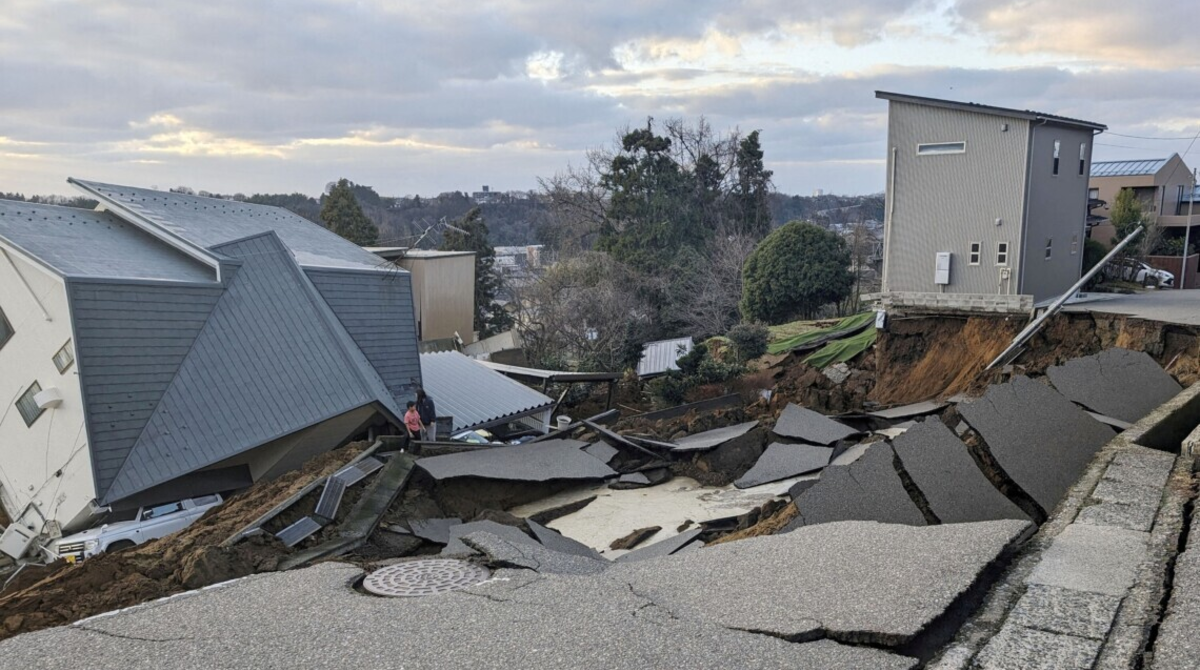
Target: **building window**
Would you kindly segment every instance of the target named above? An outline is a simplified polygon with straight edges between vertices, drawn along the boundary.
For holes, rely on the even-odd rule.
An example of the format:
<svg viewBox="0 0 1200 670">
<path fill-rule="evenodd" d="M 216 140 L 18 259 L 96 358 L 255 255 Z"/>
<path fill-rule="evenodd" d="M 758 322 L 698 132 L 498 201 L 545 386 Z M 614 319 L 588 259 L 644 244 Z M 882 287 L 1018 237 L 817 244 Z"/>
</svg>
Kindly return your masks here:
<svg viewBox="0 0 1200 670">
<path fill-rule="evenodd" d="M 1008 242 L 999 242 L 997 248 L 996 265 L 1001 266 L 1008 265 Z"/>
<path fill-rule="evenodd" d="M 1052 174 L 1056 176 L 1059 174 L 1060 155 L 1061 143 L 1059 140 L 1055 140 L 1053 144 L 1053 163 Z"/>
<path fill-rule="evenodd" d="M 70 368 L 74 361 L 73 354 L 71 350 L 71 342 L 69 339 L 66 344 L 53 356 L 53 360 L 60 374 L 65 372 Z"/>
<path fill-rule="evenodd" d="M 14 333 L 14 332 L 2 309 L 0 309 L 0 350 L 10 340 Z"/>
<path fill-rule="evenodd" d="M 1079 154 L 1079 158 L 1078 175 L 1082 177 L 1085 173 L 1086 153 L 1086 143 L 1080 143 Z"/>
<path fill-rule="evenodd" d="M 1051 260 L 1052 256 L 1052 238 L 1047 238 L 1046 242 L 1045 251 L 1045 255 L 1044 257 L 1046 261 Z"/>
<path fill-rule="evenodd" d="M 41 392 L 41 388 L 39 383 L 35 382 L 16 402 L 16 406 L 26 425 L 30 427 L 45 410 L 39 408 L 34 398 L 36 394 Z"/>
<path fill-rule="evenodd" d="M 1089 200 L 1099 200 L 1099 188 L 1089 188 L 1088 195 Z"/>
<path fill-rule="evenodd" d="M 1074 255 L 1078 253 L 1079 245 L 1079 235 L 1073 235 L 1071 243 L 1070 254 Z"/>
<path fill-rule="evenodd" d="M 969 265 L 979 265 L 981 257 L 981 242 L 972 242 L 970 244 Z"/>
<path fill-rule="evenodd" d="M 918 144 L 917 151 L 918 155 L 930 155 L 947 154 L 964 153 L 966 142 L 944 142 L 942 143 L 932 143 Z"/>
</svg>

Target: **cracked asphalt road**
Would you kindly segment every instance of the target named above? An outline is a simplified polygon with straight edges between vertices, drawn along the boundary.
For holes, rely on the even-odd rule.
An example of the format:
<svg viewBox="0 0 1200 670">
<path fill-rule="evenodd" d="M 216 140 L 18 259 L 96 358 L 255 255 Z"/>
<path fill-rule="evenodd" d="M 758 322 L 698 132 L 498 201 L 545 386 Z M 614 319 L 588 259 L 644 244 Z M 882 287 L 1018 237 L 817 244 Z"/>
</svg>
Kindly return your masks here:
<svg viewBox="0 0 1200 670">
<path fill-rule="evenodd" d="M 626 668 L 679 667 L 720 670 L 728 668 L 898 669 L 915 667 L 916 660 L 871 647 L 842 644 L 829 639 L 793 643 L 847 630 L 857 637 L 876 628 L 883 637 L 906 637 L 922 619 L 936 617 L 994 557 L 1027 530 L 1021 522 L 995 522 L 926 528 L 852 522 L 818 526 L 779 536 L 740 541 L 683 555 L 649 559 L 588 574 L 542 574 L 526 569 L 501 569 L 488 581 L 465 590 L 419 598 L 379 598 L 351 589 L 363 572 L 349 564 L 327 563 L 299 571 L 261 575 L 67 626 L 20 636 L 0 643 L 0 666 L 110 670 L 209 668 L 479 668 Z"/>
</svg>

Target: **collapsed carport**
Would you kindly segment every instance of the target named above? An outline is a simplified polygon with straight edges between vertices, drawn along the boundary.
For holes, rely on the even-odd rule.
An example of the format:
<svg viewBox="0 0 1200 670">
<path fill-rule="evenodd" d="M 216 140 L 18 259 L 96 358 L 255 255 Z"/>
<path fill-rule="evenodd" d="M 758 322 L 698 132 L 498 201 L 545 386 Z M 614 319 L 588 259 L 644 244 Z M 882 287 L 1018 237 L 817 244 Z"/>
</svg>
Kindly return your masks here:
<svg viewBox="0 0 1200 670">
<path fill-rule="evenodd" d="M 515 423 L 543 434 L 548 431 L 554 402 L 551 398 L 505 376 L 458 352 L 421 353 L 420 359 L 424 389 L 434 400 L 439 417 L 451 417 L 452 434 L 470 430 L 491 429 Z"/>
</svg>

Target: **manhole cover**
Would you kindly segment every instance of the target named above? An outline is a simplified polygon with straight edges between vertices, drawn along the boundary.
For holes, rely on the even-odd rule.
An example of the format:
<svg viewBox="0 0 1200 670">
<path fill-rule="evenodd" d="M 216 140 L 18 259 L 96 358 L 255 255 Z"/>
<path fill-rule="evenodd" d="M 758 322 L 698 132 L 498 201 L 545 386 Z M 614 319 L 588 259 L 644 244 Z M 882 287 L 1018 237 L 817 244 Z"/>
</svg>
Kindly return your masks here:
<svg viewBox="0 0 1200 670">
<path fill-rule="evenodd" d="M 364 589 L 376 595 L 398 597 L 414 597 L 432 595 L 459 589 L 480 583 L 488 579 L 490 574 L 486 568 L 459 560 L 443 559 L 426 559 L 384 567 L 368 575 L 363 582 Z"/>
</svg>

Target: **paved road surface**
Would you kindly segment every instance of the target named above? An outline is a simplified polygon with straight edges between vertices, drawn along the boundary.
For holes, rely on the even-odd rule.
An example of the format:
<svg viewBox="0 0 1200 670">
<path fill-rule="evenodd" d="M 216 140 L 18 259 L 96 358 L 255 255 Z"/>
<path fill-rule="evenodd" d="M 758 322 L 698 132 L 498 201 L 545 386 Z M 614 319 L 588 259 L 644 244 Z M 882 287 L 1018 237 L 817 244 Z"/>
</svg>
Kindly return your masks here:
<svg viewBox="0 0 1200 670">
<path fill-rule="evenodd" d="M 1154 290 L 1132 295 L 1104 294 L 1091 294 L 1083 301 L 1073 303 L 1064 308 L 1067 312 L 1077 313 L 1086 312 L 1111 313 L 1129 315 L 1148 320 L 1189 325 L 1200 325 L 1200 288 L 1189 290 Z"/>
</svg>

